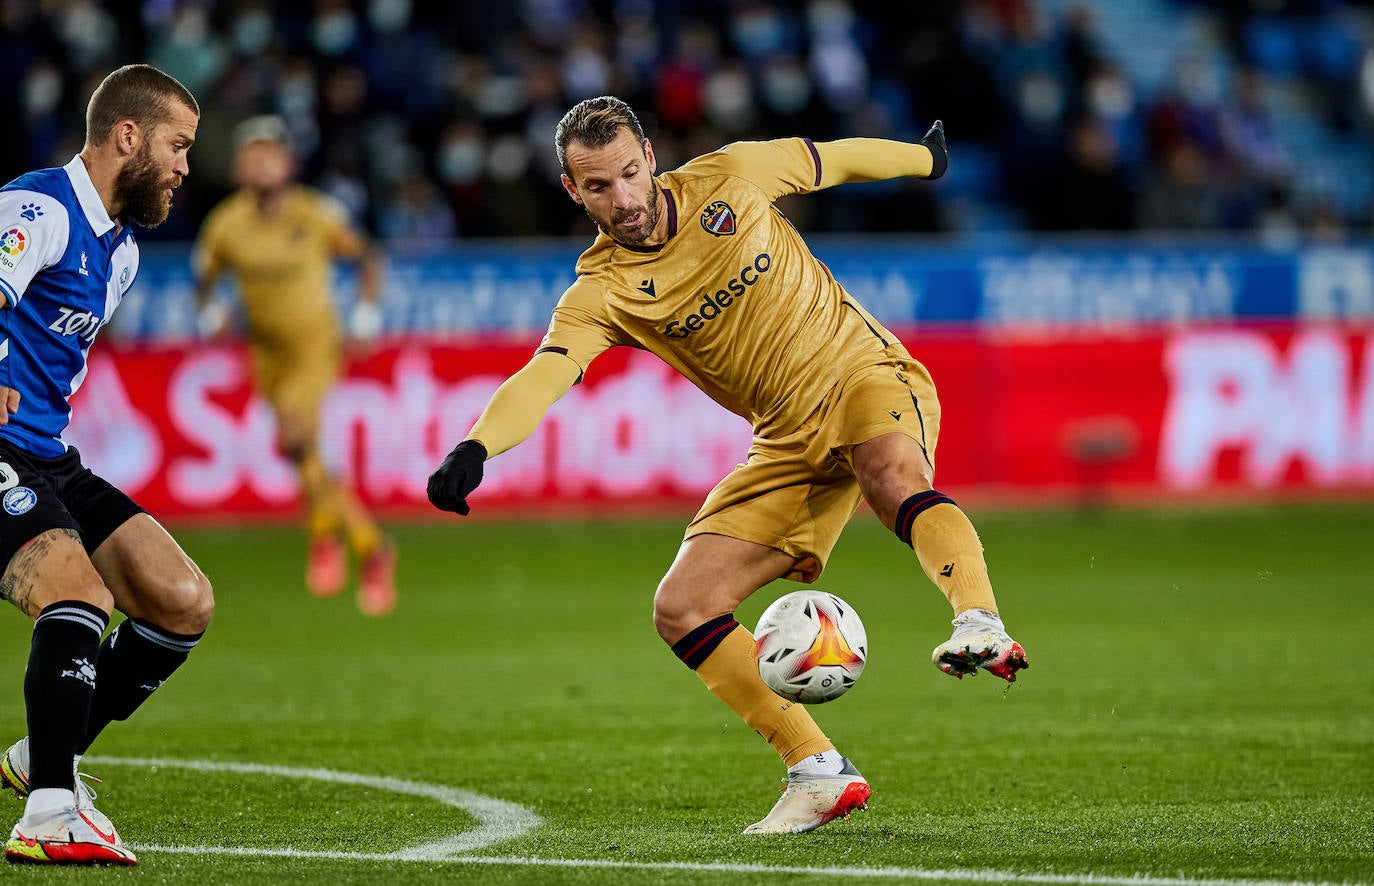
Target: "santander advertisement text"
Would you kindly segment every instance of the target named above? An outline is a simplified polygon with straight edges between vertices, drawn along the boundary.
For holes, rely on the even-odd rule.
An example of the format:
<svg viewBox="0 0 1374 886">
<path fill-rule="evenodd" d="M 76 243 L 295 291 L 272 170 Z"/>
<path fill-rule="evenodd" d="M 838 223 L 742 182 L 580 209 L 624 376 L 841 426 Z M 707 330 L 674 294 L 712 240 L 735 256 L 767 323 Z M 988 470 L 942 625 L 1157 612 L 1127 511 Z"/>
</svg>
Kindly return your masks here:
<svg viewBox="0 0 1374 886">
<path fill-rule="evenodd" d="M 970 331 L 900 334 L 935 379 L 944 416 L 936 452 L 937 486 L 953 495 L 1025 496 L 1107 494 L 1127 500 L 1174 496 L 1297 494 L 1374 490 L 1374 330 L 1287 324 L 1279 326 L 1194 328 L 1041 340 Z M 89 465 L 161 518 L 233 520 L 295 515 L 300 504 L 292 469 L 276 449 L 274 416 L 253 391 L 246 351 L 239 346 L 140 346 L 104 343 L 94 351 L 87 380 L 73 400 L 73 421 L 67 436 Z M 525 443 L 489 461 L 484 484 L 471 499 L 477 514 L 660 506 L 690 513 L 712 486 L 745 457 L 751 430 L 649 354 L 622 348 L 603 354 Z M 526 362 L 538 339 L 455 344 L 398 339 L 353 360 L 322 410 L 320 441 L 326 462 L 349 477 L 362 498 L 391 517 L 442 518 L 424 498 L 427 476 L 471 426 L 497 385 Z"/>
</svg>

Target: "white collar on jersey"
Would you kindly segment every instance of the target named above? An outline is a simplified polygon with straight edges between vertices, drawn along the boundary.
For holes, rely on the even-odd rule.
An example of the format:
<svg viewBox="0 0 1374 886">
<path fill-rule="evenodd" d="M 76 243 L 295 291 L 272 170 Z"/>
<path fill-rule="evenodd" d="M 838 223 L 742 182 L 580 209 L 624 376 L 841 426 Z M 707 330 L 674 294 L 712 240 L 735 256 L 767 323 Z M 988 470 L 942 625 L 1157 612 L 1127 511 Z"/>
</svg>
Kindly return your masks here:
<svg viewBox="0 0 1374 886">
<path fill-rule="evenodd" d="M 80 155 L 76 154 L 63 168 L 71 181 L 76 196 L 89 224 L 97 236 L 102 236 L 116 226 L 111 219 Z"/>
</svg>

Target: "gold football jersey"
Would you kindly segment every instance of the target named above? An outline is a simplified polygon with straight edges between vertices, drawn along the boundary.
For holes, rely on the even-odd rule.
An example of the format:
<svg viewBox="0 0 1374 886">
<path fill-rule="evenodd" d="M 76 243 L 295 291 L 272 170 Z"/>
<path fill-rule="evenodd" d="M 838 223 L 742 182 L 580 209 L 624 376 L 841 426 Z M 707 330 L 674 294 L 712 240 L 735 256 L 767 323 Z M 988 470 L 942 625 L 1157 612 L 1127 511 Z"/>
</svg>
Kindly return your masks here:
<svg viewBox="0 0 1374 886">
<path fill-rule="evenodd" d="M 227 268 L 237 276 L 251 338 L 280 340 L 301 336 L 339 336 L 339 320 L 330 293 L 334 257 L 339 254 L 349 225 L 343 208 L 333 199 L 309 187 L 297 185 L 286 196 L 282 211 L 271 217 L 261 214 L 252 194 L 242 190 L 230 195 L 207 216 L 198 236 L 193 259 L 198 274 L 214 277 Z"/>
<path fill-rule="evenodd" d="M 759 435 L 772 436 L 800 427 L 835 384 L 862 366 L 885 362 L 884 348 L 899 342 L 844 290 L 773 203 L 778 197 L 822 188 L 822 156 L 808 139 L 735 143 L 656 177 L 667 203 L 669 238 L 662 246 L 640 249 L 619 244 L 603 232 L 577 262 L 577 278 L 558 303 L 540 350 L 565 354 L 584 371 L 597 355 L 616 344 L 638 347 L 656 354 L 721 405 L 749 420 Z"/>
</svg>

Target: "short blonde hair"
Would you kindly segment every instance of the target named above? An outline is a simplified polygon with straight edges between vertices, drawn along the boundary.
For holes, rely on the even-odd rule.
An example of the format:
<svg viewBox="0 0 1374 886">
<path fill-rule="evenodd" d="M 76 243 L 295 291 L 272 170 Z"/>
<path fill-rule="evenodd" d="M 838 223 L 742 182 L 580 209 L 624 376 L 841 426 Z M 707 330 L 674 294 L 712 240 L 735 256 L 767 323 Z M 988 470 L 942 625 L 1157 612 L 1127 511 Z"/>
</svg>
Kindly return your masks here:
<svg viewBox="0 0 1374 886">
<path fill-rule="evenodd" d="M 175 101 L 200 116 L 200 107 L 191 92 L 176 79 L 152 66 L 144 64 L 131 64 L 120 68 L 107 75 L 91 96 L 86 112 L 86 142 L 91 145 L 104 145 L 119 121 L 131 120 L 147 131 L 169 119 Z"/>
</svg>

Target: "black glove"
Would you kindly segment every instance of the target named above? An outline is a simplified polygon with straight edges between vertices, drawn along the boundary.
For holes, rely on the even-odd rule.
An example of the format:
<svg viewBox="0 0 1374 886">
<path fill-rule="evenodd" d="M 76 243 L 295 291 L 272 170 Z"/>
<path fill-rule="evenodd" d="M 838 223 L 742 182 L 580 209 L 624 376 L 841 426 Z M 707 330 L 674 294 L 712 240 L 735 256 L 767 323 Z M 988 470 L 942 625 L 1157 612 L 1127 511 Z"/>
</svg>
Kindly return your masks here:
<svg viewBox="0 0 1374 886">
<path fill-rule="evenodd" d="M 474 440 L 464 440 L 455 447 L 428 480 L 427 493 L 429 500 L 436 508 L 466 516 L 471 511 L 466 499 L 479 485 L 483 476 L 483 464 L 487 457 L 487 450 L 483 444 Z"/>
<path fill-rule="evenodd" d="M 933 158 L 932 172 L 926 177 L 931 180 L 940 178 L 946 171 L 948 164 L 948 155 L 944 127 L 941 120 L 936 120 L 920 142 L 930 150 Z"/>
</svg>

